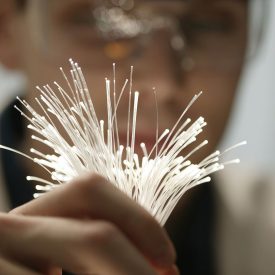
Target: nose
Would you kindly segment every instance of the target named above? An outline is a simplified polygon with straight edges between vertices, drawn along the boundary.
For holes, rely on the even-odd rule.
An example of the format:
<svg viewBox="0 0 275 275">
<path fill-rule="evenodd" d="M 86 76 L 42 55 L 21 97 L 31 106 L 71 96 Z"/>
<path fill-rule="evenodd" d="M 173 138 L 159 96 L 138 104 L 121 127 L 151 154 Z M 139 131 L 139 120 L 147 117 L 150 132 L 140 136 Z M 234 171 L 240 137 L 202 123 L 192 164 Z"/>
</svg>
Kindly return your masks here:
<svg viewBox="0 0 275 275">
<path fill-rule="evenodd" d="M 178 65 L 176 61 L 175 54 L 170 44 L 170 40 L 169 35 L 160 32 L 152 36 L 141 55 L 137 59 L 133 61 L 134 69 L 134 88 L 138 90 L 142 98 L 142 108 L 149 104 L 150 108 L 154 102 L 154 98 L 153 89 L 155 88 L 157 95 L 157 100 L 159 105 L 171 104 L 175 100 L 178 93 L 180 82 L 178 76 Z"/>
</svg>

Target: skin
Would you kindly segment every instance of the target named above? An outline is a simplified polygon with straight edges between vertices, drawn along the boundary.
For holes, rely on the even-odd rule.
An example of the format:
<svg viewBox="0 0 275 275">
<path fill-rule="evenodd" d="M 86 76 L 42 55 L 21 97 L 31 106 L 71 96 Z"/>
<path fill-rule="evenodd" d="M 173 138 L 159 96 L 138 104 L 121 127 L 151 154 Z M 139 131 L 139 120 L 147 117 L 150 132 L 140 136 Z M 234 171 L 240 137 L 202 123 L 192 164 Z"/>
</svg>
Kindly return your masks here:
<svg viewBox="0 0 275 275">
<path fill-rule="evenodd" d="M 103 178 L 93 175 L 78 180 L 73 184 L 63 186 L 56 192 L 52 193 L 12 211 L 12 218 L 4 215 L 0 218 L 8 225 L 0 230 L 10 241 L 2 241 L 1 249 L 6 253 L 27 264 L 34 265 L 41 262 L 43 268 L 49 268 L 54 264 L 76 273 L 95 272 L 101 274 L 156 274 L 156 269 L 163 270 L 167 269 L 167 272 L 160 272 L 160 274 L 175 274 L 173 264 L 175 260 L 175 252 L 166 234 L 159 226 L 155 220 L 139 206 L 133 203 L 128 197 L 124 196 Z M 23 246 L 30 245 L 29 249 L 22 256 L 18 249 L 19 243 Z M 32 218 L 17 217 L 17 214 L 32 216 Z M 18 236 L 21 229 L 24 233 Z M 62 198 L 66 197 L 66 202 Z M 59 204 L 62 199 L 63 203 Z"/>
<path fill-rule="evenodd" d="M 175 264 L 175 251 L 166 233 L 148 213 L 129 199 L 101 177 L 94 175 L 87 175 L 40 198 L 14 210 L 9 214 L 0 215 L 0 245 L 0 274 L 60 274 L 61 267 L 76 273 L 94 272 L 101 274 L 178 274 Z M 217 49 L 206 56 L 212 60 L 211 66 L 207 61 L 199 63 L 190 71 L 180 69 L 175 54 L 167 42 L 167 32 L 158 32 L 138 57 L 130 56 L 118 62 L 117 83 L 119 88 L 129 74 L 129 67 L 134 64 L 134 89 L 141 91 L 142 103 L 139 112 L 139 123 L 137 127 L 138 143 L 144 141 L 150 146 L 155 136 L 154 100 L 151 87 L 156 86 L 158 100 L 160 131 L 172 126 L 195 93 L 203 89 L 205 94 L 191 109 L 187 114 L 193 119 L 202 114 L 209 124 L 200 140 L 208 138 L 211 143 L 192 158 L 196 162 L 214 150 L 223 133 L 230 111 L 245 56 L 247 11 L 245 1 L 207 1 L 196 1 L 184 11 L 192 18 L 201 18 L 202 14 L 207 18 L 215 18 L 215 23 L 226 19 L 231 27 L 226 34 L 217 31 L 203 32 L 193 37 L 195 43 L 211 47 L 216 44 Z M 24 70 L 28 80 L 26 98 L 32 106 L 35 93 L 33 87 L 55 80 L 62 83 L 62 79 L 56 68 L 63 64 L 66 70 L 66 60 L 75 54 L 80 61 L 84 58 L 80 55 L 85 51 L 77 51 L 68 41 L 74 41 L 72 20 L 73 12 L 88 4 L 86 0 L 49 1 L 46 24 L 42 19 L 44 11 L 36 0 L 30 0 L 24 11 L 18 11 L 11 1 L 1 1 L 0 7 L 0 59 L 7 68 Z M 91 64 L 82 66 L 89 86 L 98 89 L 92 94 L 98 116 L 104 119 L 105 109 L 104 86 L 104 76 L 112 77 L 110 64 L 113 60 L 103 63 Z M 119 129 L 124 133 L 127 125 L 127 98 L 121 101 Z M 27 148 L 38 147 L 27 135 L 20 150 L 27 152 Z M 39 169 L 29 164 L 24 164 L 32 175 L 45 177 Z M 199 60 L 203 60 L 198 47 L 192 46 L 189 52 Z M 231 50 L 235 54 L 222 66 L 216 61 L 227 58 L 226 53 Z M 216 42 L 217 37 L 228 47 L 234 48 L 220 51 Z M 44 40 L 44 32 L 47 31 L 49 41 Z M 49 53 L 43 47 L 44 43 L 50 47 Z M 83 36 L 86 30 L 84 25 L 82 32 Z"/>
</svg>

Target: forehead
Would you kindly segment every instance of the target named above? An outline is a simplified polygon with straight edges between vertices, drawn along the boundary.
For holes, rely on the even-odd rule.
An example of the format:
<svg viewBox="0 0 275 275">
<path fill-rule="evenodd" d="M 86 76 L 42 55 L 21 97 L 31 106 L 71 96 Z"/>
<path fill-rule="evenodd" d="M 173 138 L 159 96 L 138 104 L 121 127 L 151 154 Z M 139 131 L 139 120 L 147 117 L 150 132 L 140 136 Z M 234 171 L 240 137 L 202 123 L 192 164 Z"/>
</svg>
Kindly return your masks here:
<svg viewBox="0 0 275 275">
<path fill-rule="evenodd" d="M 54 8 L 64 8 L 68 7 L 72 5 L 89 5 L 93 6 L 108 5 L 113 5 L 118 6 L 120 5 L 137 6 L 141 4 L 147 4 L 170 5 L 176 5 L 174 4 L 189 6 L 203 6 L 211 4 L 227 3 L 244 5 L 248 4 L 249 0 L 57 0 L 59 1 L 53 0 L 31 0 L 31 2 L 36 3 L 40 2 L 50 6 Z"/>
<path fill-rule="evenodd" d="M 81 11 L 86 13 L 91 11 L 95 8 L 103 6 L 110 8 L 117 6 L 124 8 L 126 6 L 132 8 L 124 10 L 127 12 L 131 12 L 137 10 L 134 8 L 142 7 L 144 12 L 148 8 L 158 11 L 165 12 L 172 12 L 178 15 L 198 11 L 200 14 L 204 12 L 208 14 L 212 12 L 220 11 L 238 14 L 240 10 L 241 13 L 246 12 L 248 4 L 251 0 L 57 0 L 29 0 L 29 6 L 32 11 L 38 11 L 41 13 L 49 12 L 53 16 L 62 20 L 63 16 Z"/>
</svg>

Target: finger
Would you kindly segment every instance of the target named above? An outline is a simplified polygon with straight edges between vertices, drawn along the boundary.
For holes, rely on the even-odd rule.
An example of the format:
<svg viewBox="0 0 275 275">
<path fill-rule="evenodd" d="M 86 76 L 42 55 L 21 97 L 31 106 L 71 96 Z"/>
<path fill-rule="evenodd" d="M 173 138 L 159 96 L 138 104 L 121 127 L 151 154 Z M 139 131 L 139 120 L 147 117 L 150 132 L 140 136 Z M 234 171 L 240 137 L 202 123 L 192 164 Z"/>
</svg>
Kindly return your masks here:
<svg viewBox="0 0 275 275">
<path fill-rule="evenodd" d="M 36 215 L 70 217 L 87 217 L 95 219 L 100 219 L 109 221 L 115 224 L 153 263 L 160 267 L 166 268 L 172 265 L 175 261 L 175 251 L 166 233 L 152 216 L 140 206 L 132 201 L 129 197 L 124 194 L 102 177 L 93 174 L 64 185 L 49 193 L 23 206 L 18 208 L 11 212 L 15 214 Z"/>
<path fill-rule="evenodd" d="M 0 274 L 18 275 L 38 275 L 40 274 L 30 270 L 29 269 L 19 265 L 19 264 L 10 261 L 0 257 Z"/>
<path fill-rule="evenodd" d="M 47 269 L 43 272 L 42 272 L 43 274 L 52 275 L 62 275 L 62 271 L 61 268 L 51 267 Z"/>
<path fill-rule="evenodd" d="M 147 275 L 152 275 L 157 274 L 143 256 L 124 236 L 121 232 L 112 225 L 108 223 L 99 221 L 79 221 L 67 219 L 55 218 L 45 218 L 10 216 L 7 218 L 0 215 L 0 221 L 10 225 L 0 229 L 1 237 L 0 248 L 4 254 L 30 266 L 36 265 L 39 263 L 43 266 L 59 266 L 73 273 L 97 274 L 111 274 L 118 275 L 129 274 L 138 275 L 142 274 Z"/>
<path fill-rule="evenodd" d="M 179 269 L 178 269 L 176 265 L 173 265 L 172 267 L 165 271 L 159 274 L 164 275 L 180 275 Z"/>
</svg>

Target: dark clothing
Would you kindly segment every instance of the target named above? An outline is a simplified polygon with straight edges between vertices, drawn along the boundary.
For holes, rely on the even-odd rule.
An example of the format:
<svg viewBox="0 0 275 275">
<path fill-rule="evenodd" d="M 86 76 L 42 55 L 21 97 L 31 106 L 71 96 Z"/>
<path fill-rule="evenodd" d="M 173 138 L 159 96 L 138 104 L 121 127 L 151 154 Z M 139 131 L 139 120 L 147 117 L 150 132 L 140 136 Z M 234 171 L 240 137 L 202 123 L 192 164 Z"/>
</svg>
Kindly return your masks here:
<svg viewBox="0 0 275 275">
<path fill-rule="evenodd" d="M 182 274 L 187 275 L 215 275 L 214 262 L 214 238 L 215 207 L 214 203 L 215 199 L 215 194 L 213 184 L 205 184 L 195 189 L 195 194 L 186 206 L 187 211 L 184 211 L 181 217 L 177 217 L 177 229 L 169 233 L 176 247 L 178 258 L 178 266 Z M 26 181 L 27 172 L 23 168 L 21 164 L 23 159 L 14 153 L 2 150 L 0 156 L 2 164 L 8 192 L 12 208 L 19 206 L 29 201 L 33 198 L 34 188 L 34 183 Z M 0 118 L 0 143 L 6 146 L 17 149 L 23 140 L 25 128 L 24 119 L 13 107 L 14 103 L 5 109 Z"/>
<path fill-rule="evenodd" d="M 5 150 L 1 150 L 0 153 L 4 179 L 6 180 L 7 188 L 12 209 L 27 202 L 33 199 L 34 190 L 34 184 L 27 181 L 26 178 L 27 175 L 21 164 L 22 162 L 22 157 L 14 153 Z M 22 142 L 25 129 L 24 119 L 17 110 L 13 106 L 18 102 L 14 102 L 4 110 L 0 117 L 0 144 L 16 149 L 18 149 Z"/>
</svg>

